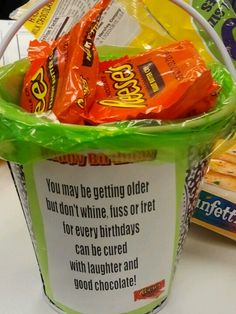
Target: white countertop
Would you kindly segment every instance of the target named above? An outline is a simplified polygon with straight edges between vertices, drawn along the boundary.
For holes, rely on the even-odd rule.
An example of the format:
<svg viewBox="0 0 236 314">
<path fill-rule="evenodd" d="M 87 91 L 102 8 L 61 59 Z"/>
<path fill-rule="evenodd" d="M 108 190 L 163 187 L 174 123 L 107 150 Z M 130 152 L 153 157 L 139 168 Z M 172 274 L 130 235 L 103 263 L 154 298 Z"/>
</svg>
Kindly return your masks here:
<svg viewBox="0 0 236 314">
<path fill-rule="evenodd" d="M 236 314 L 236 304 L 235 300 L 236 292 L 236 243 L 197 226 L 192 225 L 184 250 L 182 258 L 178 266 L 172 291 L 168 304 L 160 313 L 165 314 Z M 0 221 L 0 252 L 1 256 L 0 261 L 0 314 L 50 314 L 55 313 L 53 309 L 48 306 L 43 297 L 41 282 L 36 261 L 27 228 L 17 195 L 10 174 L 6 165 L 0 164 L 0 193 L 2 217 Z"/>
</svg>

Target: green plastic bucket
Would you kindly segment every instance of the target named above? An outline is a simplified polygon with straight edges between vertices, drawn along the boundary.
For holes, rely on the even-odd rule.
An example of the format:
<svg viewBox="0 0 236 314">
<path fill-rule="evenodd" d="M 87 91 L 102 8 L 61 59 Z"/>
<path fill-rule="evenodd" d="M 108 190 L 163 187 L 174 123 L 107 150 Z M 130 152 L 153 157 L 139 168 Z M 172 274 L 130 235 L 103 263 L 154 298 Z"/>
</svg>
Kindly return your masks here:
<svg viewBox="0 0 236 314">
<path fill-rule="evenodd" d="M 213 67 L 214 76 L 223 87 L 216 108 L 208 114 L 186 121 L 164 123 L 152 120 L 132 121 L 94 127 L 57 124 L 24 112 L 10 101 L 17 103 L 18 93 L 23 75 L 24 60 L 1 70 L 0 82 L 2 98 L 0 102 L 0 156 L 9 161 L 12 173 L 30 232 L 43 282 L 44 291 L 51 305 L 63 313 L 73 314 L 84 313 L 112 314 L 125 313 L 154 313 L 161 309 L 169 295 L 177 262 L 185 239 L 192 210 L 198 195 L 200 183 L 205 171 L 212 147 L 218 138 L 230 134 L 235 122 L 235 86 L 227 71 L 218 65 Z M 8 86 L 12 87 L 12 77 L 14 81 L 14 93 L 7 93 Z"/>
</svg>

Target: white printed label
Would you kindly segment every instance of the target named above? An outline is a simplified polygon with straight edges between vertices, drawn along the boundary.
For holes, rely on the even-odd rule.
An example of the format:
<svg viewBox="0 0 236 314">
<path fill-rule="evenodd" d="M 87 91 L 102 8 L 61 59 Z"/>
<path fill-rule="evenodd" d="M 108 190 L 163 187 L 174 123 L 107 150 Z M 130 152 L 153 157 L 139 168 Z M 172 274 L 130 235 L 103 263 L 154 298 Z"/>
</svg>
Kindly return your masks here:
<svg viewBox="0 0 236 314">
<path fill-rule="evenodd" d="M 137 21 L 132 16 L 128 15 L 125 8 L 119 4 L 113 1 L 104 12 L 102 16 L 100 26 L 95 40 L 96 45 L 111 45 L 124 46 L 130 43 L 140 32 L 140 27 Z M 79 21 L 98 1 L 94 0 L 80 1 L 82 0 L 60 0 L 57 7 L 46 28 L 41 36 L 41 40 L 52 40 L 69 31 L 73 25 Z"/>
<path fill-rule="evenodd" d="M 132 164 L 101 166 L 78 166 L 64 165 L 51 161 L 38 162 L 34 167 L 34 174 L 39 202 L 43 220 L 47 249 L 49 277 L 51 286 L 55 300 L 76 311 L 88 314 L 118 314 L 136 310 L 155 301 L 160 297 L 165 297 L 169 289 L 173 260 L 175 237 L 176 213 L 176 191 L 175 164 L 155 165 L 155 162 L 143 162 Z"/>
<path fill-rule="evenodd" d="M 135 19 L 127 14 L 126 10 L 122 6 L 115 3 L 112 3 L 107 10 L 103 13 L 100 25 L 97 34 L 95 43 L 97 46 L 102 45 L 125 46 L 129 44 L 139 34 L 141 30 L 139 25 Z"/>
</svg>

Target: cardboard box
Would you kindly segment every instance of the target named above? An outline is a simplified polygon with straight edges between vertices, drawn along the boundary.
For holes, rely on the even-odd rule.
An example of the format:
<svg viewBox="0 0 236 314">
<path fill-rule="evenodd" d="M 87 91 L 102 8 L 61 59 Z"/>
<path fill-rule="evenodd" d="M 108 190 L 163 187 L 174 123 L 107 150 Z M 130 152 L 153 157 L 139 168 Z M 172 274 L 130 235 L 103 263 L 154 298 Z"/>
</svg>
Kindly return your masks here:
<svg viewBox="0 0 236 314">
<path fill-rule="evenodd" d="M 205 177 L 204 182 L 192 220 L 193 222 L 213 231 L 230 238 L 236 241 L 236 144 L 234 146 L 218 157 L 211 160 L 208 171 Z"/>
</svg>

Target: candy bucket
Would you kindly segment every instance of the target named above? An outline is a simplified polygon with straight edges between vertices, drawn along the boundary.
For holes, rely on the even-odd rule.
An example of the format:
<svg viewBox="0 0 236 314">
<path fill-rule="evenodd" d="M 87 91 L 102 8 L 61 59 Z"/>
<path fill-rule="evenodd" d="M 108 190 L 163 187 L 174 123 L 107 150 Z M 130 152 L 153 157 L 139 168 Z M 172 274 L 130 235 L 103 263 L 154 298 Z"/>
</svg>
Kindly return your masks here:
<svg viewBox="0 0 236 314">
<path fill-rule="evenodd" d="M 126 313 L 141 314 L 158 312 L 165 303 L 169 295 L 177 262 L 181 252 L 192 210 L 198 195 L 200 183 L 205 171 L 212 148 L 219 137 L 229 135 L 235 122 L 235 87 L 229 73 L 219 65 L 213 69 L 214 76 L 224 88 L 219 98 L 215 109 L 204 115 L 184 121 L 169 123 L 151 120 L 122 122 L 94 127 L 57 124 L 24 112 L 12 104 L 1 93 L 0 110 L 0 157 L 10 161 L 10 167 L 18 192 L 30 232 L 42 278 L 45 295 L 52 306 L 59 312 L 70 314 L 117 314 Z M 14 64 L 5 74 L 5 79 L 13 70 L 15 81 L 15 88 L 20 90 L 22 74 Z"/>
</svg>

